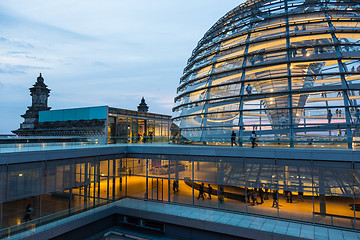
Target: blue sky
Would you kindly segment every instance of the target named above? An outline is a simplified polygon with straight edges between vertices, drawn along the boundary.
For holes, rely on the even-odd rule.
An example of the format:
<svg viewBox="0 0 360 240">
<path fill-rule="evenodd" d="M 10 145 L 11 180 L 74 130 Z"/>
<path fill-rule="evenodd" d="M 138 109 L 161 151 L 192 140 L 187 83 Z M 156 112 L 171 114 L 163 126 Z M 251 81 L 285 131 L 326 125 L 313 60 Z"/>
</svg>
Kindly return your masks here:
<svg viewBox="0 0 360 240">
<path fill-rule="evenodd" d="M 0 134 L 7 134 L 18 127 L 23 120 L 20 116 L 31 104 L 29 89 L 35 81 L 40 71 L 51 91 L 48 105 L 54 109 L 104 105 L 135 110 L 142 96 L 144 96 L 152 112 L 170 114 L 178 83 L 191 52 L 206 31 L 224 14 L 243 2 L 231 0 L 222 1 L 214 0 L 153 0 L 139 0 L 129 1 L 119 0 L 89 1 L 55 0 L 48 1 L 42 0 L 0 0 L 0 52 L 0 109 L 1 115 Z"/>
</svg>

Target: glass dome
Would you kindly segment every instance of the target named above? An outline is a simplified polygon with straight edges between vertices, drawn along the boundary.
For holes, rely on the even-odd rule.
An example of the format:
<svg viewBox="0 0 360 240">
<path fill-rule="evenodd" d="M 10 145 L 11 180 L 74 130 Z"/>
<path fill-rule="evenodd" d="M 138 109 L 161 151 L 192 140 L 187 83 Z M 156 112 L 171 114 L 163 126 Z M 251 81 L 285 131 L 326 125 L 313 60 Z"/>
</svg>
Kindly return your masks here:
<svg viewBox="0 0 360 240">
<path fill-rule="evenodd" d="M 359 139 L 360 115 L 359 111 L 360 89 L 360 28 L 359 1 L 325 0 L 261 1 L 247 1 L 230 11 L 209 29 L 193 51 L 181 78 L 173 110 L 173 120 L 179 129 L 179 139 L 195 142 L 218 143 L 229 143 L 232 130 L 237 134 L 237 141 L 241 144 L 249 144 L 249 137 L 252 131 L 256 132 L 260 144 L 294 146 L 322 146 L 329 144 L 342 148 L 352 148 Z"/>
</svg>

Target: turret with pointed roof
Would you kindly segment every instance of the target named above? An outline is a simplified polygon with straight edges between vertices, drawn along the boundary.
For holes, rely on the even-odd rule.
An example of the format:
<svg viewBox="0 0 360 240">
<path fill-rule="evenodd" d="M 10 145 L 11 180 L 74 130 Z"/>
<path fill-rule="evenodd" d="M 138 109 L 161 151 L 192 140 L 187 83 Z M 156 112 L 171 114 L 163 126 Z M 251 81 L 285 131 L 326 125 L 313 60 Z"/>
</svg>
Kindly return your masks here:
<svg viewBox="0 0 360 240">
<path fill-rule="evenodd" d="M 146 112 L 144 113 L 148 112 L 149 107 L 147 105 L 145 101 L 144 97 L 142 97 L 141 102 L 138 107 L 137 106 L 139 112 Z"/>
<path fill-rule="evenodd" d="M 44 82 L 44 77 L 43 79 L 41 72 L 35 83 L 30 89 L 30 94 L 32 98 L 32 106 L 29 106 L 28 109 L 24 115 L 20 116 L 24 118 L 24 122 L 21 124 L 19 129 L 13 132 L 17 134 L 18 135 L 22 135 L 21 132 L 23 130 L 35 129 L 38 125 L 39 111 L 46 111 L 51 109 L 51 107 L 48 107 L 48 99 L 50 91 L 51 91 Z"/>
</svg>

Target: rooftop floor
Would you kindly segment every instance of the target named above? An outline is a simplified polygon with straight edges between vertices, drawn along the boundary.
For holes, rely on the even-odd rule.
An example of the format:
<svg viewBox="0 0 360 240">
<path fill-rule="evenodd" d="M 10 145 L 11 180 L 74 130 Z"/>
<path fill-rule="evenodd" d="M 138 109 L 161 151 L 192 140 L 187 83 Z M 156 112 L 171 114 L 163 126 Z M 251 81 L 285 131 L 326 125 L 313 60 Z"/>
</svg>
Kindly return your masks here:
<svg viewBox="0 0 360 240">
<path fill-rule="evenodd" d="M 46 239 L 49 237 L 54 237 L 79 227 L 79 224 L 83 226 L 99 219 L 115 213 L 129 215 L 133 214 L 138 217 L 146 217 L 146 219 L 161 221 L 193 228 L 198 228 L 203 230 L 217 232 L 245 238 L 258 239 L 294 239 L 298 238 L 303 239 L 314 239 L 318 240 L 327 239 L 341 240 L 354 239 L 360 239 L 360 233 L 346 230 L 301 223 L 269 218 L 246 215 L 239 213 L 228 212 L 198 207 L 187 206 L 125 198 L 116 202 L 106 205 L 66 218 L 17 234 L 11 236 L 11 239 Z"/>
</svg>

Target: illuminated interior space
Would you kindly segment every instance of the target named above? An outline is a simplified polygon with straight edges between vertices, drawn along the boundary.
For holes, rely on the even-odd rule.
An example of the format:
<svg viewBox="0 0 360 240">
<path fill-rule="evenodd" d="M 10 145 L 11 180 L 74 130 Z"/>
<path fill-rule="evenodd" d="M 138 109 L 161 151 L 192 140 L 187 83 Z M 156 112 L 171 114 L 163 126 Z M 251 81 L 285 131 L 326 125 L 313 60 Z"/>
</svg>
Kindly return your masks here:
<svg viewBox="0 0 360 240">
<path fill-rule="evenodd" d="M 261 0 L 246 2 L 233 9 L 215 23 L 205 34 L 193 51 L 188 61 L 178 87 L 173 110 L 173 121 L 180 129 L 179 140 L 206 143 L 229 143 L 232 130 L 237 134 L 237 141 L 242 145 L 248 145 L 251 132 L 255 131 L 261 145 L 281 145 L 285 147 L 311 147 L 315 144 L 343 148 L 355 148 L 359 142 L 360 132 L 360 66 L 359 1 L 330 1 L 285 0 L 273 1 Z"/>
<path fill-rule="evenodd" d="M 128 143 L 167 142 L 170 138 L 171 117 L 167 115 L 144 112 L 123 109 L 104 106 L 98 107 L 91 107 L 67 109 L 44 111 L 39 112 L 39 127 L 31 131 L 31 136 L 34 136 L 83 137 L 95 139 L 100 143 Z"/>
<path fill-rule="evenodd" d="M 32 157 L 38 155 L 38 160 L 21 160 L 23 156 L 30 156 L 28 152 L 1 154 L 13 162 L 0 165 L 1 225 L 4 234 L 24 228 L 31 222 L 38 226 L 45 223 L 124 198 L 133 198 L 198 207 L 202 207 L 248 215 L 306 223 L 312 225 L 321 225 L 356 230 L 360 229 L 360 200 L 358 196 L 360 189 L 360 176 L 359 153 L 346 150 L 316 150 L 310 155 L 307 150 L 297 149 L 286 149 L 273 158 L 275 150 L 269 149 L 251 156 L 251 148 L 247 152 L 238 148 L 229 149 L 207 146 L 205 152 L 202 146 L 169 146 L 142 145 L 134 144 L 127 147 L 114 147 L 110 145 L 92 149 L 46 151 L 46 159 L 41 151 L 32 153 Z M 33 209 L 30 220 L 25 222 L 24 217 L 28 203 Z M 344 156 L 342 160 L 336 160 L 338 156 Z"/>
</svg>

